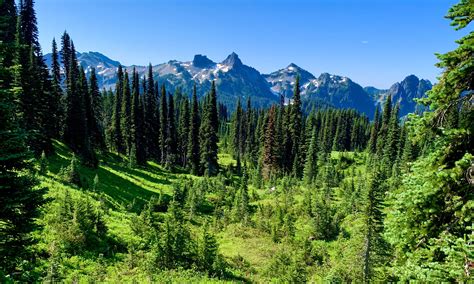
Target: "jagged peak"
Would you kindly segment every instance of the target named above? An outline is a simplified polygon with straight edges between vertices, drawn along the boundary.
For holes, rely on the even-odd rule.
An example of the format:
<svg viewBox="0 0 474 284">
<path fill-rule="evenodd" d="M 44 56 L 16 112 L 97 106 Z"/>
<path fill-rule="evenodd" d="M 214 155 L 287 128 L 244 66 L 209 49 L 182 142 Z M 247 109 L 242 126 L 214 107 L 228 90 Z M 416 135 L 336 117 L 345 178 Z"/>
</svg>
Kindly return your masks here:
<svg viewBox="0 0 474 284">
<path fill-rule="evenodd" d="M 194 57 L 192 62 L 193 66 L 200 68 L 205 68 L 215 64 L 212 60 L 211 60 L 205 55 L 200 54 L 196 54 Z"/>
<path fill-rule="evenodd" d="M 221 63 L 223 64 L 231 66 L 239 66 L 244 64 L 242 62 L 236 53 L 234 52 L 233 52 Z"/>
</svg>

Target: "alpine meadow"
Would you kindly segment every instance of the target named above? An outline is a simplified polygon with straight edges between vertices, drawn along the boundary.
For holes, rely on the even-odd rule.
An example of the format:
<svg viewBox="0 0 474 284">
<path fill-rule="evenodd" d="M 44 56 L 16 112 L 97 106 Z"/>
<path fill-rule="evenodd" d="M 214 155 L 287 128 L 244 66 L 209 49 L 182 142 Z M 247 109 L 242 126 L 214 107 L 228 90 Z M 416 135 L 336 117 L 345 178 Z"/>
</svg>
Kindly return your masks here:
<svg viewBox="0 0 474 284">
<path fill-rule="evenodd" d="M 52 33 L 43 27 L 39 10 L 44 1 L 24 0 L 0 0 L 0 283 L 370 283 L 405 282 L 426 283 L 472 283 L 474 279 L 474 69 L 474 0 L 464 0 L 443 6 L 445 17 L 434 18 L 456 36 L 456 40 L 446 39 L 435 32 L 429 36 L 439 40 L 422 44 L 426 46 L 445 41 L 450 50 L 436 54 L 413 46 L 413 51 L 436 56 L 437 65 L 424 66 L 439 76 L 431 81 L 410 75 L 387 88 L 364 87 L 348 77 L 326 73 L 316 76 L 293 63 L 272 73 L 264 61 L 276 57 L 272 50 L 259 61 L 243 49 L 252 64 L 257 64 L 266 74 L 244 63 L 234 52 L 218 63 L 199 53 L 189 61 L 172 60 L 159 64 L 123 64 L 95 51 L 83 52 L 83 46 L 94 46 L 98 34 L 107 42 L 106 28 L 77 28 L 87 22 L 75 23 L 59 16 L 56 24 L 63 32 L 48 40 L 51 46 L 40 46 L 40 33 Z M 184 27 L 178 18 L 167 26 L 145 27 L 118 13 L 115 26 L 123 41 L 110 40 L 110 54 L 130 49 L 122 60 L 149 60 L 132 39 L 132 31 L 162 44 L 153 47 L 154 52 L 181 53 L 182 49 L 173 47 L 170 29 L 191 35 L 181 42 L 197 52 L 209 46 L 190 34 L 215 29 L 212 53 L 221 45 L 219 27 Z M 173 9 L 184 9 L 193 1 L 100 1 L 112 6 L 110 13 L 126 10 L 128 6 L 176 5 Z M 217 6 L 254 5 L 257 13 L 271 13 L 273 5 L 290 5 L 289 1 L 210 1 Z M 299 35 L 296 19 L 294 32 L 272 42 L 286 47 L 307 44 Z M 56 1 L 56 5 L 71 5 L 74 14 L 86 13 L 95 6 L 77 1 Z M 412 49 L 379 44 L 375 48 L 410 53 Z M 353 49 L 349 30 L 342 48 Z M 375 73 L 393 76 L 389 64 Z M 236 38 L 240 34 L 230 28 L 242 23 L 223 23 Z M 346 72 L 361 82 L 365 69 L 357 73 Z M 392 5 L 363 0 L 359 5 Z M 400 26 L 390 30 L 402 29 L 405 16 L 397 15 Z M 375 43 L 364 39 L 359 45 L 365 48 Z M 248 36 L 249 43 L 259 38 L 257 32 Z M 424 63 L 407 60 L 415 69 Z M 322 9 L 331 4 L 317 0 Z M 320 36 L 317 49 L 326 44 Z M 257 44 L 252 45 L 256 52 L 263 52 Z M 299 56 L 294 50 L 284 56 Z M 85 43 L 72 41 L 75 36 Z"/>
</svg>

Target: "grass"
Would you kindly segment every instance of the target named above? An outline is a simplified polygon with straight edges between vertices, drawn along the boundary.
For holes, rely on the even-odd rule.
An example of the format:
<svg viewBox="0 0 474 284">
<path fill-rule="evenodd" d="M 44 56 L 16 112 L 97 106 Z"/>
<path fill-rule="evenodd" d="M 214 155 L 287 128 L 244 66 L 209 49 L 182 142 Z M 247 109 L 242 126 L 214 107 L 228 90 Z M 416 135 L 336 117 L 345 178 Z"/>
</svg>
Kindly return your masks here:
<svg viewBox="0 0 474 284">
<path fill-rule="evenodd" d="M 139 212 L 145 203 L 154 196 L 158 197 L 160 193 L 170 197 L 173 193 L 173 185 L 179 180 L 190 177 L 190 175 L 181 173 L 173 173 L 165 170 L 160 166 L 150 161 L 147 166 L 142 168 L 129 168 L 126 160 L 115 154 L 101 155 L 99 168 L 95 169 L 81 167 L 80 172 L 86 186 L 90 188 L 94 178 L 97 175 L 99 179 L 99 184 L 97 190 L 103 193 L 112 206 L 122 208 L 128 208 L 135 212 Z M 69 166 L 72 155 L 67 146 L 55 140 L 54 144 L 56 152 L 53 156 L 49 157 L 49 171 L 48 178 L 58 181 L 60 180 L 59 172 L 61 168 Z"/>
<path fill-rule="evenodd" d="M 104 217 L 107 224 L 109 234 L 116 240 L 123 241 L 136 238 L 130 228 L 131 217 L 136 213 L 140 212 L 144 205 L 153 197 L 172 198 L 174 186 L 184 179 L 195 179 L 199 178 L 178 170 L 172 172 L 151 161 L 144 167 L 130 168 L 126 159 L 116 154 L 110 153 L 100 155 L 100 165 L 96 170 L 80 166 L 80 173 L 86 186 L 82 189 L 65 183 L 60 176 L 61 169 L 69 165 L 72 157 L 72 152 L 62 143 L 55 141 L 54 146 L 56 150 L 55 154 L 48 158 L 49 168 L 47 175 L 41 177 L 42 185 L 49 188 L 49 196 L 53 197 L 66 190 L 74 191 L 74 194 L 84 194 L 95 198 L 99 196 L 104 199 L 109 209 Z M 251 227 L 245 227 L 239 224 L 230 224 L 216 234 L 220 252 L 231 265 L 234 275 L 245 281 L 248 280 L 263 283 L 267 281 L 266 276 L 267 269 L 274 256 L 287 245 L 273 242 L 271 236 L 267 233 Z M 171 283 L 196 282 L 208 283 L 215 281 L 203 276 L 182 274 L 178 272 L 164 272 L 156 276 L 155 281 Z M 260 188 L 249 187 L 249 191 L 255 191 L 258 196 L 258 200 L 252 202 L 252 206 L 263 204 L 282 203 L 280 184 L 274 183 L 277 189 L 274 193 L 269 191 L 270 185 Z M 353 169 L 363 171 L 365 156 L 358 154 L 333 152 L 330 157 L 335 160 L 341 160 L 343 156 L 348 161 L 347 167 L 343 170 L 347 173 Z M 307 220 L 300 219 L 295 223 L 297 239 L 305 239 L 312 232 Z M 229 153 L 219 153 L 218 160 L 222 168 L 227 168 L 237 165 L 235 160 Z M 204 223 L 204 219 L 212 215 L 212 210 L 199 217 L 191 227 L 193 235 L 200 232 L 199 224 Z M 112 282 L 150 281 L 150 279 L 132 274 L 131 278 L 108 279 Z M 297 204 L 302 204 L 304 193 L 309 188 L 301 187 L 294 191 L 294 199 Z M 96 175 L 99 179 L 97 192 L 93 193 L 90 188 Z M 119 271 L 123 268 L 115 264 L 108 268 Z M 208 201 L 215 198 L 215 194 L 211 193 L 207 196 Z M 93 270 L 99 264 L 95 263 L 88 268 Z M 238 184 L 238 176 L 231 176 Z M 77 272 L 81 273 L 81 269 L 78 265 Z M 114 272 L 112 278 L 119 274 Z"/>
</svg>

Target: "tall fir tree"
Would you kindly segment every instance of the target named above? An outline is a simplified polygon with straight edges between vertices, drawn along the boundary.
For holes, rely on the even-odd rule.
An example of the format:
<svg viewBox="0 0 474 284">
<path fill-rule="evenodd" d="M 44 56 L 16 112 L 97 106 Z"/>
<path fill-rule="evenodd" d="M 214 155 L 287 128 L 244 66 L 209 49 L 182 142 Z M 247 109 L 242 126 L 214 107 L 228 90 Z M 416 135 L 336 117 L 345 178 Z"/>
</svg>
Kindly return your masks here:
<svg viewBox="0 0 474 284">
<path fill-rule="evenodd" d="M 145 94 L 145 130 L 144 130 L 146 141 L 146 148 L 147 156 L 151 159 L 157 161 L 161 161 L 160 136 L 160 120 L 158 104 L 158 98 L 156 94 L 158 90 L 155 89 L 155 83 L 153 77 L 153 73 L 152 66 L 153 65 L 149 64 L 148 69 L 148 74 L 146 82 L 146 88 L 144 88 Z"/>
<path fill-rule="evenodd" d="M 379 129 L 379 109 L 377 105 L 375 112 L 374 119 L 371 129 L 370 135 L 370 139 L 368 145 L 368 149 L 369 153 L 375 154 L 377 149 L 377 137 Z"/>
<path fill-rule="evenodd" d="M 306 158 L 304 169 L 304 178 L 305 182 L 309 185 L 313 182 L 316 175 L 317 167 L 317 155 L 318 151 L 317 146 L 317 131 L 315 127 L 312 132 L 312 134 L 309 146 L 307 153 Z"/>
<path fill-rule="evenodd" d="M 266 179 L 273 177 L 276 172 L 277 168 L 278 157 L 277 148 L 277 143 L 275 133 L 276 132 L 275 128 L 276 110 L 275 106 L 272 106 L 268 113 L 268 121 L 265 128 L 264 141 L 262 157 L 263 166 L 262 171 L 262 176 Z"/>
<path fill-rule="evenodd" d="M 0 41 L 2 42 L 0 52 L 0 176 L 0 271 L 8 275 L 12 275 L 14 279 L 28 272 L 20 270 L 21 264 L 32 259 L 32 253 L 31 246 L 35 241 L 31 233 L 37 228 L 36 218 L 40 215 L 40 207 L 44 202 L 43 195 L 46 189 L 34 189 L 37 181 L 33 178 L 31 153 L 27 149 L 25 131 L 20 126 L 17 113 L 19 109 L 18 101 L 19 89 L 15 87 L 16 93 L 12 87 L 13 70 L 17 70 L 18 66 L 14 66 L 13 58 L 11 52 L 15 47 L 15 41 L 11 34 L 13 31 L 11 26 L 16 17 L 16 11 L 14 1 L 5 0 L 0 3 Z M 24 279 L 15 279 L 19 281 L 28 281 Z"/>
<path fill-rule="evenodd" d="M 131 119 L 130 132 L 131 138 L 130 155 L 130 161 L 132 165 L 139 165 L 141 166 L 146 164 L 146 147 L 144 139 L 144 119 L 142 99 L 140 98 L 139 87 L 139 78 L 137 73 L 134 68 L 132 75 L 132 89 L 131 112 Z"/>
<path fill-rule="evenodd" d="M 165 164 L 168 168 L 174 167 L 172 166 L 176 164 L 177 152 L 177 135 L 175 117 L 174 96 L 170 95 L 168 100 L 167 117 L 168 127 L 167 125 L 166 148 L 166 152 L 167 154 Z"/>
<path fill-rule="evenodd" d="M 217 133 L 218 129 L 218 120 L 216 96 L 216 90 L 215 81 L 212 81 L 211 90 L 205 99 L 204 103 L 202 119 L 199 133 L 200 135 L 200 145 L 201 149 L 200 154 L 200 161 L 205 175 L 210 176 L 217 174 L 219 169 L 217 160 L 218 146 L 217 147 L 218 139 Z"/>
<path fill-rule="evenodd" d="M 303 164 L 302 160 L 303 156 L 300 152 L 301 145 L 302 125 L 302 112 L 301 108 L 300 85 L 300 78 L 301 77 L 297 76 L 295 82 L 293 97 L 293 103 L 291 104 L 290 117 L 290 127 L 289 131 L 291 135 L 292 142 L 291 157 L 291 162 L 293 167 L 292 171 L 294 176 L 300 177 L 302 172 L 301 168 Z"/>
<path fill-rule="evenodd" d="M 187 154 L 189 146 L 190 126 L 190 112 L 189 99 L 185 97 L 182 103 L 179 114 L 179 125 L 178 130 L 179 128 L 178 135 L 179 136 L 178 143 L 178 147 L 179 161 L 180 165 L 186 168 L 188 164 Z"/>
<path fill-rule="evenodd" d="M 167 162 L 168 154 L 167 149 L 168 127 L 168 114 L 167 93 L 166 88 L 164 84 L 161 87 L 160 106 L 159 110 L 160 124 L 160 135 L 159 137 L 161 153 L 161 159 L 160 159 L 163 164 Z"/>
<path fill-rule="evenodd" d="M 36 15 L 34 8 L 34 2 L 31 0 L 20 1 L 19 13 L 17 24 L 17 33 L 16 37 L 17 41 L 16 63 L 18 67 L 18 72 L 15 72 L 15 83 L 21 89 L 21 93 L 19 97 L 20 105 L 19 112 L 22 117 L 22 125 L 29 133 L 28 144 L 38 156 L 44 150 L 48 152 L 52 152 L 52 145 L 50 138 L 53 125 L 49 111 L 52 106 L 50 85 L 47 68 L 44 62 L 40 46 L 38 40 L 38 33 Z"/>
<path fill-rule="evenodd" d="M 89 127 L 90 137 L 92 147 L 96 149 L 105 150 L 105 145 L 103 119 L 102 115 L 104 110 L 103 109 L 103 104 L 101 94 L 99 90 L 97 78 L 96 73 L 93 67 L 90 73 L 89 84 L 89 93 L 91 105 L 91 112 L 89 116 L 88 127 Z"/>
<path fill-rule="evenodd" d="M 132 137 L 130 129 L 131 121 L 131 97 L 129 77 L 127 70 L 124 73 L 124 79 L 122 85 L 122 101 L 120 117 L 120 124 L 121 124 L 120 128 L 122 133 L 125 149 L 126 154 L 129 155 L 130 149 L 131 149 Z"/>
<path fill-rule="evenodd" d="M 117 74 L 117 80 L 115 88 L 114 103 L 114 107 L 112 116 L 111 131 L 111 138 L 114 150 L 119 153 L 124 154 L 125 152 L 125 148 L 122 134 L 121 125 L 121 112 L 122 106 L 123 84 L 123 70 L 121 65 L 119 64 Z"/>
<path fill-rule="evenodd" d="M 52 55 L 51 70 L 52 84 L 51 95 L 53 100 L 51 104 L 51 115 L 54 121 L 53 134 L 53 138 L 60 139 L 60 131 L 63 119 L 63 111 L 64 113 L 62 97 L 63 98 L 61 83 L 61 79 L 60 68 L 59 55 L 58 51 L 57 44 L 53 37 L 52 46 Z"/>
<path fill-rule="evenodd" d="M 187 158 L 192 175 L 193 174 L 197 175 L 201 173 L 200 166 L 200 146 L 199 141 L 200 137 L 199 133 L 200 127 L 200 121 L 199 108 L 197 96 L 196 91 L 196 84 L 194 84 L 193 89 L 191 111 L 190 115 L 189 130 L 189 136 L 188 141 Z"/>
</svg>

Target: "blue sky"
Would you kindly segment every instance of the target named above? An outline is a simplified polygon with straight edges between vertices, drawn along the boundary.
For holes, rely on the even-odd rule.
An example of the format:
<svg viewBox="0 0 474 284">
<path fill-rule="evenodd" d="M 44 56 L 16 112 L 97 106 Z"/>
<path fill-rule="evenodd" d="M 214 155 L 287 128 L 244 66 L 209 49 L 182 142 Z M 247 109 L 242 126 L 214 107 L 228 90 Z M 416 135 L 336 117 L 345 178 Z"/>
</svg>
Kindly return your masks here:
<svg viewBox="0 0 474 284">
<path fill-rule="evenodd" d="M 78 51 L 98 51 L 126 65 L 136 64 L 161 63 L 172 59 L 191 60 L 194 54 L 204 54 L 214 61 L 221 61 L 234 50 L 244 63 L 253 67 L 263 73 L 268 73 L 284 67 L 293 62 L 317 76 L 322 72 L 347 76 L 364 86 L 372 85 L 381 88 L 385 88 L 411 74 L 434 81 L 441 71 L 433 66 L 437 62 L 434 52 L 443 53 L 456 47 L 454 41 L 462 36 L 463 32 L 455 32 L 444 17 L 451 5 L 458 1 L 448 0 L 284 0 L 129 0 L 36 0 L 36 6 L 41 44 L 45 53 L 50 52 L 52 37 L 59 39 L 63 31 L 67 30 L 73 39 Z"/>
</svg>

